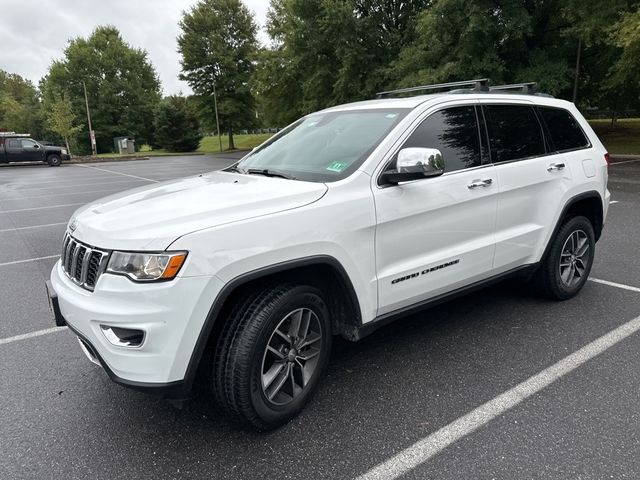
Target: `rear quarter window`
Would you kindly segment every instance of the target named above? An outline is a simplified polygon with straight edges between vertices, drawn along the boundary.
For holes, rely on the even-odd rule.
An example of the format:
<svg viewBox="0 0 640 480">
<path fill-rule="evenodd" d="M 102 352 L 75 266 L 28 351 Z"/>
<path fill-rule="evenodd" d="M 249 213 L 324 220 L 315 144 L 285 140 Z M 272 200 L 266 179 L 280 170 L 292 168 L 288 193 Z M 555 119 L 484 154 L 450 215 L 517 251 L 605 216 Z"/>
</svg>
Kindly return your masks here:
<svg viewBox="0 0 640 480">
<path fill-rule="evenodd" d="M 569 111 L 560 108 L 548 107 L 538 107 L 538 110 L 545 123 L 550 134 L 554 149 L 559 152 L 584 148 L 590 146 L 590 143 L 577 121 Z"/>
<path fill-rule="evenodd" d="M 489 141 L 492 160 L 495 163 L 518 160 L 543 155 L 546 151 L 542 129 L 533 107 L 524 105 L 484 105 L 483 108 L 485 113 L 489 136 Z"/>
</svg>

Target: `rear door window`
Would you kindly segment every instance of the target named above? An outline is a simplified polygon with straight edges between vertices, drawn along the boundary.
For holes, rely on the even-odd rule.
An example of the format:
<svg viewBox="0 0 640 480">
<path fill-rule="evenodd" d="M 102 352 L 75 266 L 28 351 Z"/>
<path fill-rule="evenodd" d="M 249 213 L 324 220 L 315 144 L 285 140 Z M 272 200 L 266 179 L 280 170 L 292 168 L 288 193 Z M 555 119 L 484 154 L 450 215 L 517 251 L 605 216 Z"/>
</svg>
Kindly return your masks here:
<svg viewBox="0 0 640 480">
<path fill-rule="evenodd" d="M 487 105 L 483 106 L 485 112 L 492 160 L 494 163 L 519 160 L 542 155 L 546 153 L 542 129 L 533 107 L 522 105 Z"/>
<path fill-rule="evenodd" d="M 456 171 L 481 165 L 478 124 L 474 106 L 463 106 L 444 109 L 436 112 L 427 117 L 405 142 L 403 148 L 413 147 L 432 148 L 438 149 L 442 154 L 445 165 L 445 172 Z"/>
<path fill-rule="evenodd" d="M 589 147 L 590 143 L 576 120 L 570 112 L 561 108 L 545 107 L 537 107 L 546 125 L 551 137 L 555 151 L 561 152 Z"/>
</svg>

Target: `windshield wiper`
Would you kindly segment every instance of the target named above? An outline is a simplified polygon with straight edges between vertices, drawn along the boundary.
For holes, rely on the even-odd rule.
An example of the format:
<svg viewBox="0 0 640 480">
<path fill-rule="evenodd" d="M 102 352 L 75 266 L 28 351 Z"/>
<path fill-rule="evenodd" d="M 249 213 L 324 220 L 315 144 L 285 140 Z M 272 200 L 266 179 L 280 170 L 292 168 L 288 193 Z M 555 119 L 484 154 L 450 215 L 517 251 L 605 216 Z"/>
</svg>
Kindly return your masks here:
<svg viewBox="0 0 640 480">
<path fill-rule="evenodd" d="M 233 165 L 224 170 L 226 170 L 227 171 L 239 173 L 243 174 L 246 173 L 244 170 L 239 169 L 236 165 Z"/>
<path fill-rule="evenodd" d="M 251 174 L 258 174 L 270 177 L 276 177 L 283 178 L 291 180 L 296 180 L 296 178 L 286 173 L 274 170 L 253 168 L 250 168 L 246 170 L 245 169 L 244 173 Z"/>
</svg>

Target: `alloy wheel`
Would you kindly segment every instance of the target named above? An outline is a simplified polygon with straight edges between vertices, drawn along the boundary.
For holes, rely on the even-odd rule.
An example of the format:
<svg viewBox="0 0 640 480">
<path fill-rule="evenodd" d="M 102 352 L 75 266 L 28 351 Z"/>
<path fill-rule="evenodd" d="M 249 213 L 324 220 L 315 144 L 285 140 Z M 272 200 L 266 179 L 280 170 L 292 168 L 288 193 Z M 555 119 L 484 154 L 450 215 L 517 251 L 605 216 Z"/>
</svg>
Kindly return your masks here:
<svg viewBox="0 0 640 480">
<path fill-rule="evenodd" d="M 261 372 L 261 382 L 263 393 L 268 401 L 277 405 L 285 405 L 290 403 L 302 393 L 315 372 L 323 345 L 321 321 L 313 310 L 306 308 L 299 308 L 286 315 L 279 323 L 273 332 L 264 351 Z"/>
<path fill-rule="evenodd" d="M 560 254 L 559 272 L 563 284 L 569 287 L 574 287 L 580 283 L 584 277 L 589 260 L 590 254 L 590 248 L 588 236 L 583 230 L 575 230 L 569 236 L 565 242 Z"/>
</svg>

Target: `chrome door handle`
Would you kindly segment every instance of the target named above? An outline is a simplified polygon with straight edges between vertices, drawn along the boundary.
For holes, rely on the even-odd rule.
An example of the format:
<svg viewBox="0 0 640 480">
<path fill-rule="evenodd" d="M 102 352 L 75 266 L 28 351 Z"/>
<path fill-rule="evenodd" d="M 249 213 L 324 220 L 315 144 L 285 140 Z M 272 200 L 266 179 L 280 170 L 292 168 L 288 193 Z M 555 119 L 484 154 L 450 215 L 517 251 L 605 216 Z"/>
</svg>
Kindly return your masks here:
<svg viewBox="0 0 640 480">
<path fill-rule="evenodd" d="M 557 171 L 561 170 L 565 168 L 565 164 L 563 163 L 553 163 L 548 166 L 547 171 L 551 172 L 552 171 Z"/>
<path fill-rule="evenodd" d="M 489 179 L 485 179 L 479 180 L 481 179 L 474 180 L 469 184 L 466 186 L 470 189 L 474 189 L 478 187 L 487 187 L 491 185 L 492 184 L 492 180 L 490 177 Z"/>
</svg>

